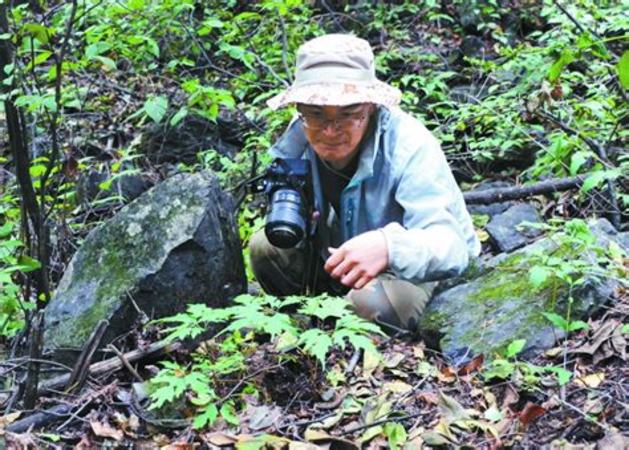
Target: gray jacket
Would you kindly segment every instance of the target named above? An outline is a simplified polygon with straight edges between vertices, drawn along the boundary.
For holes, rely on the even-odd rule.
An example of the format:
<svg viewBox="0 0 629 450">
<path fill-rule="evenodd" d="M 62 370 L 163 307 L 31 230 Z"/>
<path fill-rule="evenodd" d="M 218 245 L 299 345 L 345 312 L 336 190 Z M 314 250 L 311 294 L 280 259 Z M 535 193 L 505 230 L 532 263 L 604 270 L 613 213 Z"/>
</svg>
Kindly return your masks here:
<svg viewBox="0 0 629 450">
<path fill-rule="evenodd" d="M 300 120 L 294 120 L 283 135 L 270 150 L 271 156 L 285 158 L 305 158 L 311 161 L 316 210 L 320 211 L 322 219 L 317 229 L 324 259 L 329 245 L 335 247 L 355 236 L 370 230 L 381 229 L 386 237 L 389 255 L 389 269 L 398 277 L 416 283 L 441 279 L 461 273 L 467 266 L 471 258 L 479 254 L 480 246 L 462 196 L 438 142 L 421 122 L 398 109 L 379 107 L 374 130 L 364 143 L 356 173 L 341 194 L 341 214 L 339 218 L 328 203 L 324 201 L 314 152 L 306 140 Z"/>
</svg>

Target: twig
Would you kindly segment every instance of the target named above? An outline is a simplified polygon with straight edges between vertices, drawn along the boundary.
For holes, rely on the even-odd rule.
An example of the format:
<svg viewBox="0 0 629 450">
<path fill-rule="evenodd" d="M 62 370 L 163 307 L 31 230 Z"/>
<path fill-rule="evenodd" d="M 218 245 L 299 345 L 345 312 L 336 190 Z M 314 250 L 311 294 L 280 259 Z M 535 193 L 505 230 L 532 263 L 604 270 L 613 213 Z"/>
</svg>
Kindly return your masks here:
<svg viewBox="0 0 629 450">
<path fill-rule="evenodd" d="M 584 178 L 580 176 L 548 180 L 528 186 L 521 186 L 505 188 L 499 188 L 480 191 L 468 192 L 464 193 L 464 199 L 467 205 L 476 204 L 488 204 L 526 198 L 534 195 L 555 193 L 579 187 L 583 184 Z"/>
<path fill-rule="evenodd" d="M 151 345 L 145 349 L 136 349 L 124 354 L 126 358 L 130 363 L 146 357 L 154 357 L 163 354 L 179 350 L 183 348 L 183 344 L 179 342 L 169 343 L 164 341 L 160 341 Z M 88 370 L 89 374 L 93 376 L 116 371 L 121 369 L 123 365 L 118 356 L 90 365 Z M 38 392 L 40 392 L 66 385 L 70 377 L 70 374 L 66 374 L 41 382 L 38 388 Z"/>
<path fill-rule="evenodd" d="M 112 344 L 111 344 L 107 347 L 116 354 L 122 363 L 133 376 L 140 382 L 144 382 L 144 380 L 133 367 L 129 362 L 122 352 Z"/>
<path fill-rule="evenodd" d="M 82 351 L 66 384 L 66 392 L 75 389 L 79 391 L 84 384 L 88 374 L 91 360 L 109 324 L 108 320 L 100 320 Z"/>
<path fill-rule="evenodd" d="M 344 431 L 342 435 L 345 435 L 353 433 L 377 426 L 385 423 L 392 422 L 397 422 L 418 417 L 424 414 L 424 412 L 415 413 L 403 416 L 395 417 L 386 417 L 375 421 L 369 424 L 351 428 Z"/>
</svg>

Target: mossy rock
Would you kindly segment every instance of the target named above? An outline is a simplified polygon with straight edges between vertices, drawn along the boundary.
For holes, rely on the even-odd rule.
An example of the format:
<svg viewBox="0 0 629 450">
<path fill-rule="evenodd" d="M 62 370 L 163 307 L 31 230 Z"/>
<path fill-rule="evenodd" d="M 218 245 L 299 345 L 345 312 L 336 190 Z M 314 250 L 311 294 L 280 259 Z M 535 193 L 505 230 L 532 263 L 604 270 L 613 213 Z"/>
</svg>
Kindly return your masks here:
<svg viewBox="0 0 629 450">
<path fill-rule="evenodd" d="M 561 247 L 552 239 L 545 238 L 514 253 L 499 255 L 487 264 L 488 268 L 478 278 L 439 293 L 429 304 L 420 322 L 421 333 L 429 346 L 440 349 L 453 365 L 461 365 L 480 353 L 489 357 L 505 349 L 509 343 L 517 339 L 527 340 L 522 356 L 532 355 L 535 351 L 555 346 L 556 340 L 565 337 L 565 331 L 554 327 L 542 313 L 551 311 L 565 317 L 568 305 L 568 288 L 560 283 L 550 282 L 535 290 L 529 280 L 529 272 L 534 264 L 533 253 L 556 254 L 568 261 L 580 258 L 595 261 L 596 255 L 592 252 L 572 254 L 570 249 Z M 610 299 L 618 283 L 616 279 L 591 277 L 572 291 L 571 320 L 586 320 Z M 592 228 L 600 247 L 606 248 L 615 237 L 613 229 L 606 221 L 599 221 L 599 225 Z"/>
<path fill-rule="evenodd" d="M 46 309 L 45 348 L 56 351 L 60 360 L 69 361 L 84 344 L 99 321 L 106 318 L 110 324 L 101 343 L 110 342 L 113 338 L 131 330 L 141 314 L 152 319 L 174 314 L 183 310 L 189 302 L 202 303 L 217 307 L 225 306 L 229 300 L 246 290 L 246 278 L 232 199 L 221 189 L 214 175 L 199 173 L 176 175 L 153 188 L 125 207 L 114 217 L 90 233 L 71 261 L 54 295 Z"/>
</svg>

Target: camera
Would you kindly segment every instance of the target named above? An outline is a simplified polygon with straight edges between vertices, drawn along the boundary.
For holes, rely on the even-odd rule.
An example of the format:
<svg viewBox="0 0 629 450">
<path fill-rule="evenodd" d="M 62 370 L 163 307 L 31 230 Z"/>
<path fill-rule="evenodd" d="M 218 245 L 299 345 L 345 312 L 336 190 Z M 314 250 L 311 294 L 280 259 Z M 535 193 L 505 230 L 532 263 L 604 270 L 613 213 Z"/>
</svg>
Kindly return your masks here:
<svg viewBox="0 0 629 450">
<path fill-rule="evenodd" d="M 312 182 L 309 162 L 303 159 L 293 158 L 277 158 L 271 164 L 264 175 L 253 180 L 250 186 L 251 192 L 267 194 L 269 207 L 265 227 L 265 234 L 271 244 L 280 248 L 291 248 L 297 245 L 310 234 L 313 203 L 312 188 Z"/>
</svg>

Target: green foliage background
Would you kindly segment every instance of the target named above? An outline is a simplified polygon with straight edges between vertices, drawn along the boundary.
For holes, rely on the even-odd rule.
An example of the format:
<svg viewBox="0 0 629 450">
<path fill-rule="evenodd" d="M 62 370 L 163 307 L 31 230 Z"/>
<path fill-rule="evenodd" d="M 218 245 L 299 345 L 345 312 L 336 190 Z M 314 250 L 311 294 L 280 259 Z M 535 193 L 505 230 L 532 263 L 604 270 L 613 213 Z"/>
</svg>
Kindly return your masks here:
<svg viewBox="0 0 629 450">
<path fill-rule="evenodd" d="M 626 16 L 621 2 L 581 0 L 562 6 L 549 0 L 494 1 L 442 1 L 350 2 L 335 9 L 300 0 L 262 0 L 257 2 L 148 0 L 88 1 L 80 2 L 39 2 L 40 10 L 27 3 L 6 8 L 8 27 L 0 36 L 15 51 L 12 63 L 3 67 L 2 101 L 14 102 L 24 117 L 31 156 L 30 175 L 52 233 L 50 274 L 57 281 L 67 261 L 86 233 L 128 201 L 114 190 L 125 176 L 149 172 L 157 178 L 174 171 L 208 169 L 217 171 L 226 188 L 234 189 L 256 169 L 268 162 L 264 153 L 290 120 L 293 110 L 271 111 L 264 102 L 291 83 L 296 48 L 307 39 L 332 31 L 351 32 L 370 40 L 376 54 L 379 76 L 404 91 L 403 108 L 422 119 L 441 141 L 460 181 L 472 184 L 495 172 L 530 182 L 553 176 L 584 175 L 587 179 L 583 192 L 604 186 L 606 179 L 625 183 L 629 160 L 622 150 L 626 142 L 626 95 L 628 66 Z M 231 118 L 242 147 L 233 155 L 222 154 L 215 148 L 197 148 L 197 161 L 178 162 L 174 167 L 157 166 L 142 153 L 142 135 L 148 130 L 184 130 L 191 119 L 220 124 L 222 119 Z M 14 223 L 1 235 L 4 258 L 34 257 L 29 238 L 15 211 L 16 181 L 11 175 L 14 163 L 5 141 L 0 143 L 1 162 L 6 172 L 0 213 L 3 223 Z M 12 335 L 27 308 L 16 307 L 25 270 L 11 263 L 2 278 L 1 334 Z M 82 176 L 93 171 L 105 174 L 97 198 L 79 199 Z M 245 201 L 239 220 L 244 244 L 260 222 L 259 213 Z M 471 35 L 478 46 L 469 57 L 461 53 L 460 46 Z M 629 198 L 621 188 L 617 193 L 621 209 L 627 210 Z M 584 216 L 598 212 L 584 209 L 575 213 Z"/>
</svg>

